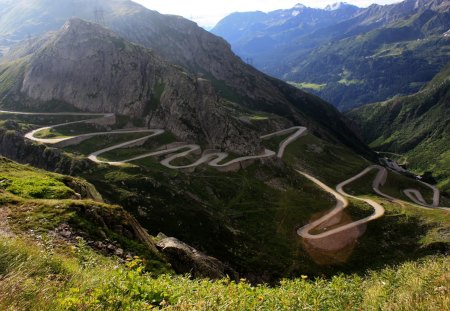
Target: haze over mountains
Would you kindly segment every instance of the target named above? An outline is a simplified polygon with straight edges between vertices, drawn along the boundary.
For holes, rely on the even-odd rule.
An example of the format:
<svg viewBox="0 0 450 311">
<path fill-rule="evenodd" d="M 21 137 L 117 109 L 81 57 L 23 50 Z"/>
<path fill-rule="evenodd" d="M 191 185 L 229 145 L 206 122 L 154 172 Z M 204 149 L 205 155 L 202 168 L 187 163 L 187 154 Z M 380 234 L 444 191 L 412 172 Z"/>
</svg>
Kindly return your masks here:
<svg viewBox="0 0 450 311">
<path fill-rule="evenodd" d="M 342 110 L 346 110 L 367 103 L 383 100 L 398 94 L 409 94 L 417 91 L 446 65 L 449 60 L 450 37 L 446 34 L 450 27 L 449 0 L 420 1 L 407 0 L 401 3 L 383 6 L 375 4 L 367 8 L 359 9 L 350 5 L 336 5 L 333 10 L 312 9 L 299 5 L 289 10 L 281 10 L 268 13 L 254 12 L 233 14 L 223 19 L 212 31 L 230 42 L 234 51 L 244 59 L 250 59 L 254 66 L 269 74 L 294 83 L 301 87 L 317 94 Z"/>
</svg>

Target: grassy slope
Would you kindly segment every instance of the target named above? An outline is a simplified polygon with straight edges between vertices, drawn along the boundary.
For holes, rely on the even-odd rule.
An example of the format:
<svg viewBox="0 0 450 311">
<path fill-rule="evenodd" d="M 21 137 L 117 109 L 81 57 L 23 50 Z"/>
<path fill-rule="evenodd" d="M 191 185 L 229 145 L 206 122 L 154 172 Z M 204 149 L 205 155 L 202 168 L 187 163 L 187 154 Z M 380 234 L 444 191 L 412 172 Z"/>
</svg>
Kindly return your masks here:
<svg viewBox="0 0 450 311">
<path fill-rule="evenodd" d="M 87 172 L 84 177 L 94 184 L 109 202 L 119 203 L 136 216 L 142 224 L 155 235 L 161 231 L 170 236 L 175 236 L 215 257 L 228 262 L 254 281 L 270 281 L 286 276 L 297 276 L 304 272 L 312 275 L 333 274 L 339 271 L 363 271 L 368 267 L 374 267 L 387 263 L 394 263 L 422 256 L 428 252 L 415 252 L 421 248 L 420 236 L 434 228 L 421 225 L 421 217 L 408 217 L 403 214 L 369 226 L 370 232 L 364 240 L 346 251 L 349 256 L 344 262 L 331 261 L 324 266 L 309 256 L 308 249 L 297 236 L 295 230 L 334 206 L 334 199 L 295 172 L 294 168 L 305 170 L 318 177 L 331 186 L 357 173 L 367 166 L 368 162 L 341 145 L 334 145 L 309 133 L 287 148 L 284 161 L 270 161 L 265 165 L 255 164 L 237 173 L 222 173 L 206 167 L 201 167 L 192 172 L 183 172 L 167 169 L 160 165 L 157 159 L 148 158 L 137 162 L 138 167 L 118 167 L 100 166 Z M 366 216 L 372 211 L 363 204 L 352 202 L 345 216 L 355 220 Z M 399 250 L 403 256 L 386 256 L 378 251 L 378 242 L 382 240 L 386 254 Z M 266 142 L 274 150 L 281 137 Z M 403 238 L 398 242 L 394 237 L 398 226 Z M 374 259 L 369 262 L 364 260 L 368 255 Z M 154 147 L 149 139 L 149 149 Z M 388 235 L 382 234 L 393 231 Z"/>
<path fill-rule="evenodd" d="M 274 287 L 263 285 L 254 287 L 244 280 L 237 284 L 226 279 L 217 281 L 197 280 L 169 274 L 156 263 L 144 265 L 140 258 L 122 262 L 95 252 L 82 241 L 73 244 L 52 238 L 47 232 L 63 222 L 82 229 L 94 238 L 97 227 L 69 206 L 83 207 L 95 204 L 105 210 L 120 212 L 120 208 L 90 201 L 65 200 L 64 194 L 56 200 L 41 200 L 31 197 L 27 194 L 25 198 L 5 191 L 0 191 L 0 218 L 2 225 L 0 240 L 0 309 L 53 310 L 107 310 L 116 309 L 138 310 L 156 306 L 167 310 L 274 309 L 377 310 L 383 309 L 396 310 L 427 310 L 432 306 L 438 310 L 444 310 L 449 303 L 448 287 L 450 263 L 447 256 L 436 256 L 364 273 L 363 275 L 337 275 L 328 279 L 303 276 L 293 280 L 283 280 Z M 32 171 L 36 178 L 54 178 L 56 184 L 63 176 L 33 169 L 5 160 L 1 160 L 2 172 L 16 184 L 21 170 Z M 387 222 L 389 226 L 399 226 L 394 220 L 400 212 L 414 218 L 419 213 L 427 214 L 431 222 L 442 222 L 442 226 L 449 228 L 448 217 L 446 221 L 432 211 L 413 210 L 409 207 L 402 209 L 388 205 L 389 211 Z M 367 228 L 387 235 L 387 227 Z M 379 239 L 377 249 L 386 247 L 385 241 Z M 409 227 L 404 227 L 405 232 L 396 230 L 401 239 Z M 435 238 L 427 234 L 423 241 L 428 242 Z M 8 218 L 6 227 L 4 221 L 6 214 Z M 30 234 L 30 229 L 34 230 L 36 235 Z M 386 256 L 392 256 L 386 248 Z M 354 190 L 359 194 L 359 186 Z M 256 216 L 261 219 L 261 213 Z"/>
<path fill-rule="evenodd" d="M 88 198 L 99 196 L 94 187 L 84 180 L 47 172 L 13 162 L 4 158 L 0 158 L 0 220 L 3 230 L 11 231 L 15 235 L 30 235 L 43 238 L 62 224 L 67 224 L 82 237 L 87 240 L 104 240 L 105 235 L 112 241 L 117 241 L 125 251 L 145 255 L 149 260 L 150 265 L 154 265 L 155 271 L 166 271 L 158 256 L 137 241 L 126 237 L 114 231 L 114 226 L 122 225 L 125 229 L 129 227 L 126 220 L 125 211 L 119 206 L 105 204 Z M 79 190 L 86 187 L 88 196 L 81 200 L 74 189 Z"/>
<path fill-rule="evenodd" d="M 49 310 L 141 310 L 156 306 L 169 310 L 285 310 L 304 309 L 327 310 L 428 310 L 432 306 L 437 310 L 445 310 L 450 302 L 447 293 L 448 289 L 450 263 L 447 257 L 434 257 L 418 262 L 409 262 L 397 267 L 387 267 L 377 272 L 371 272 L 363 277 L 352 275 L 340 275 L 328 280 L 322 279 L 309 280 L 307 276 L 294 280 L 286 280 L 276 287 L 261 286 L 253 287 L 244 282 L 237 284 L 228 280 L 215 281 L 201 280 L 191 280 L 186 277 L 173 277 L 165 274 L 156 278 L 149 271 L 142 270 L 138 260 L 131 261 L 125 265 L 93 253 L 81 245 L 71 250 L 52 250 L 17 239 L 0 238 L 0 275 L 4 276 L 0 282 L 0 308 L 6 309 Z"/>
<path fill-rule="evenodd" d="M 295 172 L 294 168 L 306 170 L 332 186 L 364 169 L 369 163 L 342 146 L 330 144 L 313 135 L 309 134 L 287 148 L 284 165 L 276 164 L 263 165 L 255 164 L 237 173 L 221 173 L 205 167 L 201 167 L 192 172 L 178 172 L 164 168 L 154 159 L 149 158 L 138 162 L 142 167 L 126 168 L 103 168 L 86 177 L 95 184 L 109 200 L 120 203 L 131 210 L 141 222 L 155 234 L 160 230 L 169 235 L 176 236 L 216 257 L 226 260 L 250 277 L 266 273 L 271 279 L 281 276 L 297 276 L 301 273 L 317 274 L 321 273 L 332 274 L 338 271 L 362 271 L 368 266 L 375 267 L 390 262 L 397 262 L 422 256 L 429 251 L 422 249 L 421 236 L 440 226 L 424 224 L 424 215 L 411 216 L 402 212 L 369 225 L 368 233 L 354 249 L 349 259 L 344 263 L 321 266 L 309 257 L 303 245 L 296 235 L 295 229 L 334 206 L 334 200 Z M 363 204 L 352 202 L 347 215 L 355 220 L 371 214 L 371 209 Z M 401 186 L 413 183 L 415 187 L 421 187 L 415 181 L 398 177 L 401 181 Z M 283 137 L 264 142 L 269 147 L 276 146 Z M 398 191 L 395 186 L 387 183 L 387 190 Z M 379 252 L 379 243 L 384 244 L 384 253 Z M 397 240 L 394 236 L 401 231 L 402 238 Z M 374 259 L 369 263 L 363 259 L 370 256 Z M 429 192 L 424 197 L 429 198 Z"/>
<path fill-rule="evenodd" d="M 439 182 L 440 188 L 445 191 L 450 191 L 450 98 L 450 64 L 421 92 L 411 96 L 396 98 L 387 102 L 368 105 L 350 112 L 348 116 L 360 124 L 364 139 L 375 150 L 387 151 L 404 154 L 407 158 L 408 166 L 419 174 L 430 170 Z"/>
<path fill-rule="evenodd" d="M 81 242 L 76 245 L 63 243 L 47 237 L 47 232 L 64 222 L 94 237 L 99 236 L 98 227 L 79 211 L 94 205 L 120 219 L 120 208 L 86 200 L 67 200 L 65 194 L 53 196 L 53 200 L 37 199 L 28 191 L 16 196 L 6 191 L 0 191 L 0 215 L 9 217 L 6 226 L 1 217 L 0 252 L 0 309 L 48 310 L 109 309 L 142 309 L 154 305 L 176 310 L 196 309 L 200 310 L 233 309 L 281 309 L 310 308 L 314 309 L 425 310 L 431 306 L 444 310 L 447 303 L 449 257 L 441 256 L 403 263 L 409 259 L 416 259 L 436 249 L 440 243 L 449 243 L 443 236 L 449 227 L 449 216 L 441 211 L 428 211 L 408 206 L 398 207 L 383 201 L 388 211 L 388 216 L 368 225 L 366 235 L 361 238 L 348 262 L 333 271 L 360 271 L 360 275 L 335 275 L 329 279 L 311 278 L 319 272 L 334 272 L 325 267 L 315 270 L 291 229 L 308 219 L 314 213 L 327 209 L 333 201 L 316 187 L 293 173 L 291 167 L 285 169 L 272 166 L 254 165 L 246 170 L 236 173 L 221 173 L 208 169 L 202 169 L 192 173 L 158 171 L 150 168 L 100 168 L 88 177 L 98 183 L 108 198 L 116 197 L 118 202 L 123 202 L 147 224 L 160 222 L 166 229 L 202 237 L 207 244 L 209 234 L 213 244 L 225 249 L 244 265 L 255 266 L 260 274 L 265 269 L 291 272 L 297 279 L 283 281 L 275 287 L 262 286 L 254 287 L 245 282 L 238 284 L 225 280 L 219 281 L 197 280 L 165 274 L 154 276 L 167 270 L 156 260 L 147 262 L 145 269 L 138 258 L 125 264 L 93 252 Z M 28 178 L 21 171 L 32 172 L 38 180 L 55 179 L 47 188 L 66 188 L 61 175 L 51 174 L 5 160 L 1 161 L 3 178 L 19 184 Z M 107 235 L 121 243 L 124 247 L 139 253 L 140 247 L 107 230 Z M 330 161 L 334 160 L 340 168 L 338 159 L 343 154 L 331 146 L 324 146 L 335 152 L 325 153 Z M 365 272 L 368 257 L 372 258 L 369 266 L 378 269 L 373 272 Z M 352 211 L 353 217 L 361 217 L 365 207 Z M 328 171 L 321 176 L 328 181 L 335 177 Z M 300 150 L 294 148 L 287 151 L 288 159 Z M 312 145 L 318 144 L 317 138 L 311 137 Z M 361 181 L 353 191 L 358 195 Z M 386 268 L 387 263 L 401 265 Z M 29 235 L 30 229 L 35 230 L 37 235 Z M 13 235 L 4 237 L 5 230 Z M 300 272 L 310 277 L 300 277 Z"/>
<path fill-rule="evenodd" d="M 111 201 L 120 202 L 129 208 L 146 228 L 153 228 L 150 233 L 157 234 L 159 229 L 168 235 L 179 237 L 192 245 L 205 249 L 209 254 L 228 261 L 243 271 L 253 275 L 260 275 L 262 270 L 271 277 L 285 275 L 301 271 L 318 269 L 301 250 L 301 246 L 295 233 L 295 228 L 307 222 L 314 214 L 328 209 L 332 203 L 332 199 L 298 175 L 289 170 L 272 168 L 261 165 L 256 165 L 237 173 L 221 173 L 208 168 L 199 169 L 192 173 L 185 173 L 164 169 L 152 160 L 146 160 L 146 167 L 136 168 L 107 168 L 98 171 L 89 178 Z M 270 187 L 272 183 L 282 188 Z"/>
<path fill-rule="evenodd" d="M 13 194 L 29 199 L 33 198 L 46 199 L 67 199 L 75 197 L 75 191 L 64 184 L 64 177 L 54 174 L 45 174 L 30 167 L 21 167 L 5 159 L 0 158 L 1 169 L 0 180 L 1 189 L 5 190 Z M 68 181 L 66 177 L 66 183 Z"/>
</svg>

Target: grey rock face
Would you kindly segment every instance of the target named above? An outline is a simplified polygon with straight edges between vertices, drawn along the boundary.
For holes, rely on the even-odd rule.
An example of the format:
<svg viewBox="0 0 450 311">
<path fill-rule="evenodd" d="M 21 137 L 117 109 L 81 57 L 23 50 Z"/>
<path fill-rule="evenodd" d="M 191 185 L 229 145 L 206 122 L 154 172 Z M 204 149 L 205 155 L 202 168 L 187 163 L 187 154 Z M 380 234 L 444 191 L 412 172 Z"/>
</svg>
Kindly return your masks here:
<svg viewBox="0 0 450 311">
<path fill-rule="evenodd" d="M 130 43 L 108 30 L 94 24 L 77 19 L 72 19 L 65 24 L 62 29 L 50 37 L 31 58 L 25 71 L 21 89 L 21 93 L 40 102 L 56 100 L 67 103 L 83 111 L 100 112 L 110 112 L 146 120 L 148 127 L 165 128 L 182 140 L 193 142 L 204 141 L 209 147 L 224 149 L 241 153 L 256 153 L 262 150 L 255 132 L 239 120 L 229 116 L 222 107 L 225 101 L 218 96 L 209 82 L 195 77 L 165 62 L 150 50 Z"/>
<path fill-rule="evenodd" d="M 94 163 L 86 159 L 75 159 L 66 155 L 62 150 L 48 147 L 44 145 L 37 145 L 23 138 L 23 134 L 17 131 L 11 130 L 0 129 L 0 155 L 21 163 L 30 165 L 50 171 L 71 175 L 75 175 L 81 172 L 89 171 L 93 167 Z M 75 191 L 83 194 L 93 193 L 88 189 L 75 188 Z M 17 123 L 11 122 L 11 128 L 18 126 Z M 91 197 L 96 200 L 99 199 L 97 195 Z"/>
<path fill-rule="evenodd" d="M 121 81 L 110 84 L 115 81 L 106 79 L 108 85 L 125 98 L 139 100 L 123 101 L 116 110 L 141 116 L 142 111 L 150 125 L 161 125 L 173 131 L 180 139 L 205 143 L 211 148 L 226 149 L 242 154 L 253 154 L 261 148 L 253 132 L 236 120 L 223 110 L 222 100 L 218 95 L 234 103 L 237 108 L 246 111 L 267 112 L 283 118 L 286 126 L 298 125 L 307 126 L 312 132 L 317 131 L 323 137 L 342 142 L 352 147 L 361 145 L 346 125 L 341 115 L 327 104 L 277 80 L 263 74 L 245 63 L 231 51 L 230 45 L 224 40 L 204 30 L 192 22 L 177 16 L 163 15 L 128 0 L 62 0 L 58 1 L 40 0 L 33 1 L 33 6 L 28 5 L 28 0 L 13 1 L 6 9 L 5 14 L 0 14 L 0 34 L 12 39 L 26 39 L 21 51 L 15 48 L 14 57 L 28 57 L 24 51 L 35 52 L 43 39 L 36 36 L 48 31 L 59 29 L 69 17 L 75 16 L 88 20 L 94 20 L 94 11 L 100 8 L 104 13 L 104 19 L 101 23 L 130 42 L 149 48 L 169 62 L 185 67 L 191 72 L 212 82 L 214 89 L 208 99 L 195 93 L 212 87 L 197 81 L 196 77 L 184 74 L 189 83 L 168 83 L 167 78 L 163 81 L 150 79 L 144 66 L 139 62 L 140 69 L 142 74 L 129 72 L 121 78 L 129 79 L 138 77 L 133 84 L 127 84 L 127 89 L 117 89 L 117 85 L 122 86 Z M 49 94 L 64 94 L 66 100 L 72 96 L 80 97 L 73 88 L 59 88 L 49 91 L 32 90 L 33 95 L 49 98 Z M 141 97 L 129 90 L 146 86 L 137 82 L 143 75 L 150 81 L 152 92 L 138 92 Z M 108 107 L 117 100 L 116 96 L 101 95 L 107 98 L 98 109 Z M 89 88 L 91 97 L 99 96 L 93 82 L 83 79 Z M 80 106 L 91 106 L 92 98 L 84 98 Z M 100 71 L 103 61 L 97 60 L 95 69 Z M 9 53 L 0 62 L 14 59 Z M 11 104 L 27 102 L 21 98 Z M 11 107 L 4 99 L 0 105 Z M 181 108 L 180 103 L 188 105 L 189 109 Z M 270 128 L 260 134 L 279 129 Z M 151 104 L 147 104 L 148 95 L 152 99 Z M 60 53 L 61 61 L 65 60 L 65 55 Z M 243 139 L 236 139 L 238 131 Z M 114 59 L 109 53 L 105 58 Z M 21 78 L 18 87 L 22 88 Z M 174 117 L 168 118 L 170 112 Z M 199 121 L 193 122 L 195 116 Z M 195 92 L 186 94 L 188 90 Z M 155 106 L 160 107 L 156 112 Z M 169 97 L 172 101 L 167 103 Z"/>
</svg>

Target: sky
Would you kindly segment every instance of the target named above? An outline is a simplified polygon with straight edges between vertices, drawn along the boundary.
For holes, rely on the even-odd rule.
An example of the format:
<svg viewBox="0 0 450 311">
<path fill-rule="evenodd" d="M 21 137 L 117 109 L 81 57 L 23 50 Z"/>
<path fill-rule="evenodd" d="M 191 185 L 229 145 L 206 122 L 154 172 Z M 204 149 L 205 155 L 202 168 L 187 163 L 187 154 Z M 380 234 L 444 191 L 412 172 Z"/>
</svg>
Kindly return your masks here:
<svg viewBox="0 0 450 311">
<path fill-rule="evenodd" d="M 299 2 L 309 7 L 322 8 L 327 5 L 340 1 L 338 0 L 219 0 L 138 0 L 134 0 L 150 9 L 158 11 L 165 14 L 171 14 L 180 15 L 196 22 L 201 26 L 208 29 L 212 27 L 224 17 L 234 12 L 257 11 L 262 11 L 266 12 L 281 9 L 286 9 L 291 8 Z M 366 7 L 373 3 L 382 4 L 389 4 L 401 1 L 399 0 L 347 0 L 346 2 L 362 7 Z"/>
</svg>

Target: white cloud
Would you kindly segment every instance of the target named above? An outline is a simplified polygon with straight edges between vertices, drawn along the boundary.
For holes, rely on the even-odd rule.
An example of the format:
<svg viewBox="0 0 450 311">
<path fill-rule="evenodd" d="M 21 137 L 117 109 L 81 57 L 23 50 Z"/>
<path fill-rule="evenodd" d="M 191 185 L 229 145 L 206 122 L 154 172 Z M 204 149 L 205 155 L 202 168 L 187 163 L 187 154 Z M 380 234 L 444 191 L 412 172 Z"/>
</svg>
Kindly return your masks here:
<svg viewBox="0 0 450 311">
<path fill-rule="evenodd" d="M 232 12 L 257 11 L 257 10 L 266 12 L 278 9 L 284 9 L 291 8 L 299 2 L 310 7 L 324 7 L 329 4 L 341 1 L 337 0 L 248 0 L 223 0 L 219 1 L 209 0 L 211 1 L 203 0 L 133 0 L 153 10 L 166 14 L 171 14 L 180 15 L 197 22 L 200 26 L 207 27 L 214 26 L 218 21 Z M 372 3 L 385 4 L 400 2 L 400 0 L 350 0 L 342 2 L 347 2 L 362 7 L 368 6 Z"/>
</svg>

